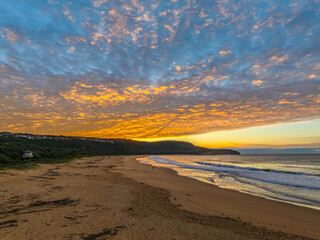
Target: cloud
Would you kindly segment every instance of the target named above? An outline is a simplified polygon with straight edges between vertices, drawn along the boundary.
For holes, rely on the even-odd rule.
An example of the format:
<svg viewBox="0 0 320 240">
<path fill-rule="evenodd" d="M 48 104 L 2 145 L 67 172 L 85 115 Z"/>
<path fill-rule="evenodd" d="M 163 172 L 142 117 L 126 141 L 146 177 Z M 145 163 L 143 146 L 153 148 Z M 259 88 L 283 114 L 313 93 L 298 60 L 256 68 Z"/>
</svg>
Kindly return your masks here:
<svg viewBox="0 0 320 240">
<path fill-rule="evenodd" d="M 229 50 L 225 50 L 227 51 L 221 50 L 223 51 L 219 51 L 219 52 L 221 56 L 225 56 L 231 53 L 231 51 Z"/>
<path fill-rule="evenodd" d="M 306 1 L 290 7 L 288 2 L 271 0 L 257 2 L 247 1 L 149 1 L 145 0 L 119 1 L 44 1 L 36 5 L 13 1 L 5 2 L 1 7 L 0 40 L 0 131 L 10 131 L 126 138 L 171 136 L 202 133 L 210 131 L 241 128 L 250 126 L 317 118 L 320 114 L 318 90 L 319 62 L 320 51 L 318 46 L 319 30 L 316 26 L 319 20 L 318 12 L 319 2 Z"/>
<path fill-rule="evenodd" d="M 263 84 L 263 81 L 261 80 L 256 80 L 252 81 L 253 86 L 254 85 L 257 85 L 258 86 Z"/>
<path fill-rule="evenodd" d="M 314 74 L 310 74 L 308 77 L 312 79 L 312 78 L 316 78 L 317 76 Z"/>
<path fill-rule="evenodd" d="M 14 43 L 19 39 L 19 37 L 14 31 L 7 28 L 2 28 L 2 32 L 3 32 L 1 35 L 1 37 L 7 38 L 9 42 Z"/>
</svg>

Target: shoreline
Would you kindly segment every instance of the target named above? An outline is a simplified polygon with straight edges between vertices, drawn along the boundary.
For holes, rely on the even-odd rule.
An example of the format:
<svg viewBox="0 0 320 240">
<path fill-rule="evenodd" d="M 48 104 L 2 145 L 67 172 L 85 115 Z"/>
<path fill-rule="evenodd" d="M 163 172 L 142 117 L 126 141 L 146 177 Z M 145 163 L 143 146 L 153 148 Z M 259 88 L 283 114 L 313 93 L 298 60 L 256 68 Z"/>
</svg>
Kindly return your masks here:
<svg viewBox="0 0 320 240">
<path fill-rule="evenodd" d="M 300 203 L 287 201 L 280 199 L 278 199 L 261 195 L 234 189 L 221 187 L 211 182 L 207 181 L 203 181 L 199 179 L 190 177 L 188 176 L 181 175 L 175 170 L 169 167 L 165 167 L 157 166 L 147 163 L 140 162 L 138 159 L 141 158 L 145 158 L 143 157 L 137 157 L 135 160 L 142 164 L 146 164 L 151 166 L 151 165 L 158 168 L 164 168 L 172 170 L 176 173 L 176 175 L 190 178 L 208 184 L 212 185 L 221 189 L 231 190 L 245 194 L 257 197 L 260 197 L 265 199 L 268 200 L 280 202 L 296 206 L 308 208 L 320 211 L 320 205 L 319 207 L 317 206 L 308 205 Z M 146 157 L 148 157 L 147 154 Z"/>
<path fill-rule="evenodd" d="M 320 233 L 319 229 L 320 223 L 320 210 L 301 206 L 240 192 L 232 189 L 221 188 L 215 185 L 184 176 L 177 175 L 177 172 L 169 168 L 161 167 L 154 167 L 154 171 L 150 164 L 141 163 L 136 159 L 125 162 L 125 170 L 119 171 L 126 176 L 152 186 L 168 190 L 172 195 L 171 199 L 172 203 L 180 205 L 183 209 L 200 214 L 229 217 L 251 223 L 257 226 L 265 227 L 277 231 L 282 231 L 291 234 L 296 234 L 320 239 Z M 130 169 L 140 169 L 139 173 L 131 171 Z"/>
<path fill-rule="evenodd" d="M 305 219 L 306 223 L 294 228 L 279 224 L 279 215 L 272 216 L 273 225 L 268 225 L 268 219 L 260 223 L 249 214 L 243 206 L 255 205 L 254 210 L 261 209 L 255 214 L 263 217 L 268 216 L 267 211 L 268 204 L 261 205 L 257 204 L 260 200 L 253 196 L 219 188 L 190 178 L 179 176 L 171 169 L 159 168 L 153 168 L 149 165 L 138 163 L 135 159 L 142 156 L 101 156 L 74 160 L 68 163 L 40 165 L 37 169 L 32 169 L 20 171 L 10 170 L 5 173 L 0 174 L 0 232 L 1 239 L 68 239 L 72 240 L 91 239 L 176 239 L 239 239 L 243 240 L 264 239 L 320 239 L 320 231 L 313 226 L 320 222 L 320 212 L 315 210 L 305 211 L 294 217 L 300 217 L 295 224 L 300 224 Z M 278 210 L 286 208 L 275 203 L 270 204 Z M 215 198 L 207 198 L 211 193 L 215 193 Z M 295 211 L 300 207 L 289 207 Z M 233 200 L 232 207 L 227 205 Z M 244 195 L 238 199 L 234 197 L 240 195 Z M 264 202 L 272 202 L 263 198 Z"/>
</svg>

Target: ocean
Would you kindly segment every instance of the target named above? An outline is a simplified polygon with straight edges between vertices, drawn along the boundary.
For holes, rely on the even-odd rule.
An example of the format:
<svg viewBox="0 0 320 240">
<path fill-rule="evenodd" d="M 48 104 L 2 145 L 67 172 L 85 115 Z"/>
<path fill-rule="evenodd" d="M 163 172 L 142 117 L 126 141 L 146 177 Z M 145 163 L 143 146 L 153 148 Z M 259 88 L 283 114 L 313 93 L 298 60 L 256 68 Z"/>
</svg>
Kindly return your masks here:
<svg viewBox="0 0 320 240">
<path fill-rule="evenodd" d="M 138 159 L 140 162 L 150 164 L 154 166 L 165 167 L 173 169 L 180 175 L 185 176 L 216 185 L 222 188 L 233 189 L 245 193 L 259 196 L 270 199 L 287 202 L 293 204 L 300 205 L 312 208 L 320 209 L 320 155 L 282 155 L 172 155 L 150 156 Z"/>
</svg>

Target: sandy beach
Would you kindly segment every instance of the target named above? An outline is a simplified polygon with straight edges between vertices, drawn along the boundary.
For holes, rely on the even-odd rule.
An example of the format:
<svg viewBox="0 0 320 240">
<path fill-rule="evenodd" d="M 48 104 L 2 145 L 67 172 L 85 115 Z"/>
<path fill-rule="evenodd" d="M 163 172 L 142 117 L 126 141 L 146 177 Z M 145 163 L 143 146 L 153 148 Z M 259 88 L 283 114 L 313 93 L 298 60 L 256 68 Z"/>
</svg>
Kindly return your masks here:
<svg viewBox="0 0 320 240">
<path fill-rule="evenodd" d="M 114 157 L 96 157 L 79 159 L 63 164 L 42 165 L 36 169 L 19 171 L 9 170 L 0 172 L 0 239 L 155 239 L 290 239 L 320 239 L 320 211 L 266 199 L 216 187 L 196 180 L 180 176 L 170 169 L 160 168 L 153 168 L 149 165 L 138 163 L 135 156 L 118 156 Z"/>
</svg>

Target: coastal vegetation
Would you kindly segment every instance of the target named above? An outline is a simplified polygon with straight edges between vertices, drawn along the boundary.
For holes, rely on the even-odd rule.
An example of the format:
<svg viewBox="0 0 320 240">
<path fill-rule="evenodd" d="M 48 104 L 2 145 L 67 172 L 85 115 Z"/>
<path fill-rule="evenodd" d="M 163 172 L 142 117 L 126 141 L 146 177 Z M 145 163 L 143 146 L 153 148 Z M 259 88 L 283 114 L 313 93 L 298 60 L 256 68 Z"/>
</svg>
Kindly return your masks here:
<svg viewBox="0 0 320 240">
<path fill-rule="evenodd" d="M 146 142 L 122 139 L 107 139 L 95 138 L 73 137 L 42 135 L 23 134 L 2 132 L 0 135 L 0 168 L 26 168 L 35 166 L 38 163 L 57 163 L 66 162 L 76 158 L 101 155 L 136 155 L 153 154 L 157 155 L 166 154 L 195 154 L 199 155 L 240 154 L 236 151 L 227 149 L 211 149 L 195 146 L 189 142 L 172 141 Z M 33 158 L 25 159 L 22 157 L 25 150 L 31 149 L 33 153 Z"/>
</svg>

